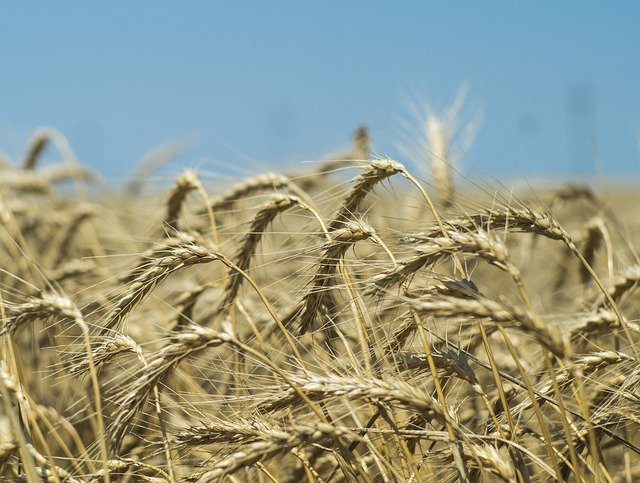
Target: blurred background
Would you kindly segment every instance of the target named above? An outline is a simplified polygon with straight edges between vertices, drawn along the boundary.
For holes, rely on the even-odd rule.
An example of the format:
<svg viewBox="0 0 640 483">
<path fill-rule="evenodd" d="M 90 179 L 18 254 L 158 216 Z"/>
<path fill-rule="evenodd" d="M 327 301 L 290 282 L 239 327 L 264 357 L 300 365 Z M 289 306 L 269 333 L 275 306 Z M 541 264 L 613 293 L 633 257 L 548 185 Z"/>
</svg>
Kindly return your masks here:
<svg viewBox="0 0 640 483">
<path fill-rule="evenodd" d="M 110 179 L 124 178 L 144 154 L 165 141 L 178 140 L 187 148 L 172 166 L 176 173 L 186 164 L 212 174 L 232 171 L 243 174 L 311 162 L 350 144 L 353 129 L 362 124 L 369 127 L 374 153 L 394 157 L 421 170 L 420 146 L 425 144 L 427 113 L 452 114 L 451 106 L 458 102 L 451 134 L 457 169 L 469 178 L 628 177 L 640 175 L 640 2 L 478 2 L 374 1 L 172 2 L 155 0 L 130 2 L 35 2 L 3 1 L 0 10 L 0 151 L 19 160 L 31 134 L 37 126 L 50 125 L 66 135 L 80 160 Z"/>
</svg>

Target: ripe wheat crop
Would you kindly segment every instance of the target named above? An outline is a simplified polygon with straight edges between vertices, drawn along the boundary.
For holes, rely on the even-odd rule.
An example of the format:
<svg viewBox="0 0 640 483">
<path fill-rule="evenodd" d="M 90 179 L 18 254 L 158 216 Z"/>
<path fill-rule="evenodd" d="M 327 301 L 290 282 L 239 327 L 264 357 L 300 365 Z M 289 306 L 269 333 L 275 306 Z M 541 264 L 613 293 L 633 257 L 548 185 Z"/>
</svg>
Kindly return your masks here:
<svg viewBox="0 0 640 483">
<path fill-rule="evenodd" d="M 306 172 L 260 173 L 224 189 L 193 171 L 186 171 L 171 185 L 152 191 L 146 178 L 177 149 L 169 146 L 147 157 L 125 188 L 110 192 L 95 187 L 99 177 L 79 164 L 64 136 L 51 128 L 36 131 L 21 161 L 0 167 L 0 477 L 7 481 L 101 482 L 118 481 L 259 481 L 266 482 L 331 481 L 632 481 L 640 479 L 640 324 L 637 195 L 626 200 L 585 186 L 517 193 L 470 186 L 453 192 L 452 173 L 420 179 L 397 160 L 371 158 L 368 131 L 360 127 L 350 150 L 327 159 Z M 65 162 L 41 167 L 40 159 L 48 142 L 58 148 Z"/>
</svg>

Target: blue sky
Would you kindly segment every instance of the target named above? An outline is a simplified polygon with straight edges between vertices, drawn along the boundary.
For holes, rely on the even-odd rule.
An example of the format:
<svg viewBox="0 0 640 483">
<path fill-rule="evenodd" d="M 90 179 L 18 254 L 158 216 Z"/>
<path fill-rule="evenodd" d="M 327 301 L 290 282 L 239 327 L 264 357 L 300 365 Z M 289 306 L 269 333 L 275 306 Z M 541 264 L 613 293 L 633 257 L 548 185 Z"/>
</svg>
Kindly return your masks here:
<svg viewBox="0 0 640 483">
<path fill-rule="evenodd" d="M 467 84 L 469 92 L 463 118 L 471 119 L 480 111 L 483 119 L 473 146 L 461 162 L 461 170 L 469 176 L 496 177 L 593 175 L 599 162 L 601 173 L 616 177 L 640 174 L 640 2 L 484 2 L 374 1 L 170 2 L 157 0 L 130 2 L 3 2 L 0 11 L 0 149 L 19 158 L 31 131 L 41 125 L 53 125 L 68 137 L 80 160 L 110 177 L 124 177 L 138 158 L 160 143 L 173 139 L 189 139 L 191 144 L 179 161 L 213 173 L 229 166 L 247 174 L 315 159 L 348 144 L 354 126 L 363 123 L 369 126 L 375 151 L 406 161 L 400 148 L 421 142 L 419 124 L 410 113 L 428 100 L 437 111 L 449 105 L 461 85 Z"/>
</svg>

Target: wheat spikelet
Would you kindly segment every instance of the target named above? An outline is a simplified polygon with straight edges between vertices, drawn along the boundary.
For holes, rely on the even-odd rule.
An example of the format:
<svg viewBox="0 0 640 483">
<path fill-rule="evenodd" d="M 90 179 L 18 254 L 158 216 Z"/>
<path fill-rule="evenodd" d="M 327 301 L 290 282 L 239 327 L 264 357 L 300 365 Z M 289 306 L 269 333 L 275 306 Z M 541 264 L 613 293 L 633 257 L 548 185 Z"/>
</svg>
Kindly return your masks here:
<svg viewBox="0 0 640 483">
<path fill-rule="evenodd" d="M 184 232 L 176 232 L 174 236 L 154 243 L 152 247 L 143 253 L 135 267 L 125 274 L 118 277 L 117 284 L 126 284 L 131 282 L 142 274 L 150 264 L 154 263 L 157 258 L 161 258 L 169 255 L 174 248 L 183 244 L 197 244 L 196 237 Z"/>
<path fill-rule="evenodd" d="M 137 477 L 141 480 L 153 483 L 160 483 L 172 480 L 170 475 L 159 467 L 131 458 L 116 458 L 107 461 L 106 467 L 89 475 L 88 481 L 95 482 L 103 482 L 107 473 L 112 476 L 118 478 L 132 475 Z M 157 475 L 158 476 L 150 476 L 149 473 Z"/>
<path fill-rule="evenodd" d="M 127 195 L 135 198 L 141 194 L 144 184 L 148 179 L 152 173 L 168 162 L 181 154 L 185 148 L 185 142 L 169 141 L 158 146 L 143 156 L 137 163 L 135 168 L 131 174 L 124 190 Z"/>
<path fill-rule="evenodd" d="M 20 304 L 6 304 L 6 317 L 3 325 L 0 331 L 0 335 L 8 334 L 14 334 L 27 325 L 38 320 L 48 320 L 52 318 L 60 319 L 60 321 L 69 321 L 76 322 L 82 319 L 81 313 L 72 301 L 66 297 L 58 294 L 44 292 L 38 297 L 30 298 L 27 302 Z"/>
<path fill-rule="evenodd" d="M 373 285 L 369 290 L 375 290 L 381 288 L 386 288 L 401 283 L 414 273 L 426 266 L 432 266 L 438 263 L 445 257 L 457 253 L 478 256 L 491 264 L 519 277 L 519 273 L 517 269 L 509 260 L 507 249 L 502 241 L 488 232 L 482 229 L 475 231 L 461 232 L 450 229 L 446 232 L 447 236 L 421 237 L 421 243 L 414 245 L 414 249 L 419 254 L 399 261 L 397 266 L 387 271 L 374 276 L 371 281 Z"/>
<path fill-rule="evenodd" d="M 498 450 L 493 446 L 485 444 L 481 445 L 471 443 L 464 446 L 464 455 L 468 462 L 473 465 L 479 461 L 479 467 L 490 472 L 504 481 L 509 482 L 515 481 L 515 472 L 512 464 L 505 460 Z"/>
<path fill-rule="evenodd" d="M 562 188 L 554 192 L 553 199 L 555 200 L 559 200 L 563 202 L 579 199 L 585 199 L 596 204 L 596 196 L 592 189 L 588 186 L 569 183 Z"/>
<path fill-rule="evenodd" d="M 626 267 L 623 273 L 616 280 L 613 286 L 608 291 L 610 298 L 616 303 L 620 302 L 625 295 L 634 291 L 640 284 L 640 266 L 635 265 Z M 593 306 L 593 311 L 597 312 L 603 309 L 611 309 L 609 301 L 607 297 L 603 297 Z"/>
<path fill-rule="evenodd" d="M 55 269 L 49 272 L 49 279 L 59 284 L 67 280 L 85 275 L 91 272 L 96 268 L 96 264 L 93 260 L 87 259 L 73 259 L 61 264 Z"/>
<path fill-rule="evenodd" d="M 13 170 L 3 174 L 0 184 L 1 187 L 20 193 L 28 193 L 40 195 L 47 195 L 51 193 L 51 187 L 48 182 L 39 175 L 31 171 L 21 171 Z"/>
<path fill-rule="evenodd" d="M 614 312 L 600 307 L 598 310 L 578 319 L 576 325 L 570 330 L 571 339 L 574 344 L 580 339 L 591 334 L 604 333 L 612 328 L 616 328 L 619 327 L 619 323 Z"/>
<path fill-rule="evenodd" d="M 456 231 L 465 232 L 470 232 L 478 230 L 495 231 L 505 229 L 512 232 L 533 233 L 555 240 L 560 240 L 573 250 L 577 249 L 571 237 L 550 214 L 536 211 L 526 207 L 518 208 L 510 207 L 503 210 L 491 209 L 470 215 L 465 218 L 447 219 L 445 225 Z M 401 242 L 410 244 L 424 242 L 442 234 L 440 227 L 433 227 L 428 231 L 402 237 Z"/>
<path fill-rule="evenodd" d="M 100 177 L 93 171 L 81 165 L 67 162 L 44 167 L 38 171 L 40 177 L 47 183 L 51 185 L 70 179 L 94 183 L 100 181 Z"/>
<path fill-rule="evenodd" d="M 453 184 L 453 169 L 450 163 L 449 150 L 449 140 L 442 123 L 438 117 L 432 115 L 428 117 L 425 128 L 428 141 L 429 141 L 429 162 L 431 173 L 435 181 L 438 188 L 443 206 L 450 206 L 453 202 L 454 195 Z"/>
<path fill-rule="evenodd" d="M 24 415 L 33 412 L 32 406 L 25 392 L 23 387 L 17 379 L 12 374 L 7 366 L 6 361 L 0 361 L 0 383 L 4 389 L 8 391 Z M 24 417 L 25 421 L 28 419 Z"/>
<path fill-rule="evenodd" d="M 33 171 L 47 144 L 53 143 L 61 155 L 63 156 L 66 163 L 78 166 L 80 165 L 66 137 L 56 130 L 50 127 L 41 127 L 34 132 L 27 146 L 22 162 L 22 168 L 26 171 Z"/>
<path fill-rule="evenodd" d="M 576 374 L 580 374 L 581 378 L 590 376 L 600 369 L 623 363 L 631 363 L 633 358 L 624 353 L 612 351 L 601 351 L 575 357 L 572 366 L 560 369 L 555 375 L 557 386 L 560 390 L 567 390 L 575 380 Z M 536 387 L 536 402 L 542 403 L 548 398 L 552 396 L 555 389 L 551 382 L 543 382 Z M 527 400 L 513 407 L 511 411 L 515 414 L 520 414 L 533 407 L 533 402 Z"/>
<path fill-rule="evenodd" d="M 439 403 L 425 391 L 419 389 L 400 380 L 387 380 L 367 378 L 358 378 L 333 374 L 325 375 L 314 375 L 308 374 L 304 376 L 298 375 L 289 375 L 290 379 L 295 383 L 306 396 L 315 401 L 327 401 L 337 398 L 345 397 L 352 400 L 373 401 L 385 404 L 396 404 L 402 407 L 416 410 L 425 411 L 431 416 L 443 421 L 446 417 Z M 284 387 L 280 391 L 259 404 L 259 409 L 267 411 L 276 411 L 291 407 L 298 406 L 303 403 L 295 389 Z"/>
<path fill-rule="evenodd" d="M 50 460 L 40 453 L 33 445 L 30 444 L 26 446 L 39 467 L 36 467 L 36 474 L 40 477 L 42 481 L 48 481 L 54 479 L 60 479 L 66 482 L 73 483 L 82 483 L 82 481 L 73 477 L 73 475 L 60 466 L 51 464 Z"/>
<path fill-rule="evenodd" d="M 262 420 L 246 421 L 221 421 L 207 423 L 206 425 L 189 427 L 177 434 L 174 438 L 174 442 L 179 446 L 196 446 L 214 444 L 227 444 L 232 445 L 252 442 L 262 438 L 265 434 L 274 429 Z"/>
<path fill-rule="evenodd" d="M 53 136 L 53 131 L 49 128 L 43 127 L 34 132 L 23 157 L 22 166 L 24 170 L 31 170 L 35 169 L 36 164 L 40 156 Z"/>
<path fill-rule="evenodd" d="M 605 239 L 605 234 L 606 228 L 602 220 L 597 218 L 589 222 L 585 227 L 585 231 L 586 233 L 580 250 L 588 264 L 592 266 L 594 265 L 596 251 L 600 249 Z M 581 264 L 579 268 L 582 283 L 588 283 L 591 279 L 591 273 Z"/>
<path fill-rule="evenodd" d="M 371 142 L 368 130 L 366 126 L 362 125 L 357 127 L 353 134 L 352 151 L 350 154 L 351 158 L 357 160 L 364 160 L 368 159 L 370 154 L 371 148 Z"/>
<path fill-rule="evenodd" d="M 97 214 L 96 208 L 91 205 L 87 204 L 76 207 L 74 212 L 71 214 L 71 218 L 58 240 L 53 243 L 52 256 L 54 259 L 52 265 L 54 269 L 59 267 L 68 255 L 72 240 L 78 231 L 80 225 L 84 222 Z"/>
<path fill-rule="evenodd" d="M 267 173 L 255 177 L 246 179 L 230 188 L 226 193 L 212 200 L 211 207 L 215 212 L 231 208 L 236 201 L 261 191 L 287 189 L 295 191 L 293 183 L 288 177 L 282 174 L 272 173 Z M 201 214 L 206 213 L 202 210 Z"/>
<path fill-rule="evenodd" d="M 136 354 L 143 364 L 145 364 L 144 355 L 142 348 L 134 339 L 129 336 L 120 333 L 116 333 L 111 336 L 107 336 L 104 340 L 94 345 L 92 353 L 93 362 L 94 366 L 98 369 L 122 353 L 131 353 Z M 69 373 L 73 375 L 79 375 L 88 372 L 91 368 L 85 353 L 77 356 L 69 369 Z"/>
<path fill-rule="evenodd" d="M 461 156 L 459 153 L 465 154 L 470 148 L 473 142 L 478 125 L 478 119 L 470 121 L 463 128 L 458 127 L 459 117 L 466 98 L 467 90 L 465 86 L 459 90 L 452 105 L 447 108 L 443 115 L 435 113 L 431 107 L 427 105 L 426 118 L 423 126 L 426 144 L 423 148 L 427 156 L 431 174 L 434 180 L 440 196 L 440 202 L 445 208 L 453 204 L 455 194 L 454 187 L 454 169 Z"/>
</svg>

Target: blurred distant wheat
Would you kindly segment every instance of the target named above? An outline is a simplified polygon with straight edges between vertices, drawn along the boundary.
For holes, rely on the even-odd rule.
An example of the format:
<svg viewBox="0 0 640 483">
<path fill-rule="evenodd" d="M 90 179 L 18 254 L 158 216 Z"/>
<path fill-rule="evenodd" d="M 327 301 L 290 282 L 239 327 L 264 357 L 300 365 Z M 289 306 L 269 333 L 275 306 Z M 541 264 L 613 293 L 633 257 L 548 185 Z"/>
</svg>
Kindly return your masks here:
<svg viewBox="0 0 640 483">
<path fill-rule="evenodd" d="M 632 481 L 640 479 L 640 325 L 637 194 L 618 193 L 610 199 L 578 185 L 521 198 L 469 189 L 454 198 L 451 171 L 437 166 L 446 160 L 446 124 L 428 123 L 436 197 L 398 161 L 371 158 L 367 129 L 357 129 L 351 151 L 329 157 L 308 173 L 262 174 L 222 189 L 188 170 L 159 195 L 142 189 L 151 172 L 175 154 L 177 146 L 167 145 L 147 157 L 122 193 L 93 195 L 81 186 L 98 178 L 80 166 L 63 136 L 50 128 L 36 131 L 20 164 L 7 159 L 0 168 L 0 396 L 0 475 L 8 481 L 215 481 L 226 478 L 232 481 Z M 48 142 L 55 143 L 64 159 L 61 165 L 40 166 L 38 162 Z M 76 196 L 64 195 L 57 185 L 70 178 L 78 187 Z M 334 174 L 337 169 L 354 175 L 347 185 Z"/>
</svg>

